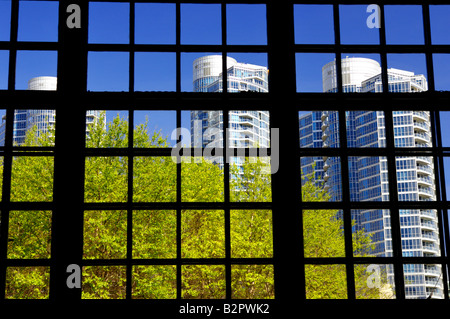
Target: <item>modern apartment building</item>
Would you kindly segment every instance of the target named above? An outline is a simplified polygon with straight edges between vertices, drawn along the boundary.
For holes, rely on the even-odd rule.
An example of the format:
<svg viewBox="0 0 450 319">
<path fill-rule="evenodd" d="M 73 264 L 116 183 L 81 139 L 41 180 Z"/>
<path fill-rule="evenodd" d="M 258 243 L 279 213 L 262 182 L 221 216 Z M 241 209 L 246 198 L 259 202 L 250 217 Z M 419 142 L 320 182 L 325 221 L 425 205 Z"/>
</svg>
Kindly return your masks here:
<svg viewBox="0 0 450 319">
<path fill-rule="evenodd" d="M 36 110 L 20 109 L 16 109 L 14 113 L 13 145 L 19 146 L 23 144 L 25 140 L 26 134 L 32 127 L 35 127 L 37 136 L 43 133 L 47 133 L 50 128 L 55 125 L 56 115 L 56 111 L 53 109 L 42 109 Z M 42 76 L 33 78 L 28 81 L 28 90 L 34 90 L 53 91 L 57 89 L 57 77 L 49 76 Z M 88 132 L 88 124 L 94 123 L 94 120 L 99 119 L 101 115 L 101 111 L 95 110 L 97 111 L 88 111 L 86 115 L 86 129 Z M 5 137 L 6 118 L 4 115 L 0 127 L 0 145 L 4 145 Z M 101 120 L 105 121 L 105 117 Z"/>
<path fill-rule="evenodd" d="M 229 120 L 227 133 L 229 139 L 228 143 L 231 148 L 269 147 L 270 141 L 269 111 L 239 110 L 229 112 Z M 231 57 L 227 57 L 226 74 L 228 92 L 245 92 L 249 91 L 264 92 L 268 92 L 268 70 L 266 67 L 252 64 L 240 63 Z M 194 147 L 224 147 L 223 138 L 223 132 L 224 126 L 223 119 L 223 115 L 221 111 L 214 111 L 203 110 L 199 111 L 191 111 L 191 145 Z M 193 84 L 195 92 L 223 92 L 222 61 L 222 55 L 210 55 L 196 59 L 193 63 Z M 242 159 L 234 157 L 233 162 L 239 165 Z"/>
<path fill-rule="evenodd" d="M 403 256 L 440 256 L 437 210 L 409 209 L 400 211 L 400 220 Z M 348 157 L 350 193 L 350 201 L 389 201 L 388 167 L 386 158 L 373 156 Z M 431 201 L 436 200 L 434 169 L 432 157 L 396 157 L 397 186 L 399 201 Z M 346 111 L 347 147 L 358 148 L 377 148 L 386 146 L 384 113 L 379 111 Z M 300 147 L 314 147 L 318 148 L 339 147 L 339 120 L 337 111 L 314 111 L 300 115 Z M 429 112 L 419 111 L 393 111 L 394 139 L 396 147 L 432 147 Z M 377 61 L 364 58 L 347 58 L 342 59 L 343 90 L 347 92 L 378 92 L 382 90 L 381 69 Z M 378 256 L 392 256 L 393 252 L 391 236 L 390 210 L 352 210 L 352 217 L 355 222 L 355 231 L 362 229 L 371 234 L 374 247 L 370 254 Z M 406 297 L 411 299 L 426 298 L 432 294 L 432 298 L 443 298 L 442 270 L 440 265 L 432 264 L 405 264 L 404 269 Z M 341 162 L 339 157 L 302 158 L 301 163 L 303 174 L 314 174 L 314 181 L 328 190 L 332 201 L 342 201 Z M 427 81 L 423 75 L 417 75 L 412 72 L 395 69 L 388 69 L 389 91 L 394 92 L 418 92 L 427 90 Z M 336 90 L 335 73 L 335 60 L 322 67 L 324 92 L 332 92 Z M 393 283 L 393 269 L 389 264 L 386 268 L 389 282 Z"/>
</svg>

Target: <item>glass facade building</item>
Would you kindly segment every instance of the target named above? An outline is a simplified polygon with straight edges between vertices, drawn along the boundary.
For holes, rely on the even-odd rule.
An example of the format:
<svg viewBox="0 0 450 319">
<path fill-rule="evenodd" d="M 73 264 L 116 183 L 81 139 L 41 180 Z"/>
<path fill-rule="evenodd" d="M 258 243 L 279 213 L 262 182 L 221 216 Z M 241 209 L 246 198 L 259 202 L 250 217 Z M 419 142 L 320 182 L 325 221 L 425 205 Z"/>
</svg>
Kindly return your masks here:
<svg viewBox="0 0 450 319">
<path fill-rule="evenodd" d="M 234 148 L 249 148 L 258 147 L 265 148 L 270 147 L 270 138 L 269 115 L 269 111 L 257 111 L 237 110 L 229 112 L 229 122 L 227 132 L 229 147 Z M 227 57 L 227 78 L 228 92 L 268 92 L 268 70 L 266 67 L 252 64 L 240 63 L 231 57 Z M 191 143 L 192 147 L 224 147 L 223 140 L 223 132 L 224 126 L 223 115 L 221 111 L 205 111 L 191 111 Z M 195 92 L 222 92 L 223 88 L 222 55 L 212 55 L 198 58 L 193 62 L 193 83 Z M 230 159 L 239 166 L 238 158 Z"/>
<path fill-rule="evenodd" d="M 406 257 L 433 257 L 440 256 L 439 236 L 437 211 L 433 209 L 400 209 L 400 216 L 402 255 Z M 348 175 L 351 201 L 389 201 L 388 163 L 385 156 L 348 156 Z M 436 201 L 436 190 L 432 157 L 420 156 L 399 156 L 395 157 L 398 195 L 398 201 Z M 345 111 L 347 148 L 377 148 L 386 147 L 385 120 L 383 111 Z M 332 148 L 340 147 L 339 134 L 339 111 L 314 111 L 300 114 L 300 147 Z M 430 113 L 424 111 L 392 111 L 395 147 L 432 147 Z M 373 246 L 370 251 L 371 255 L 382 257 L 393 256 L 390 215 L 389 210 L 353 209 L 352 214 L 354 232 L 362 230 L 371 235 Z M 440 264 L 404 264 L 405 296 L 410 299 L 425 298 L 444 298 Z M 342 58 L 342 70 L 343 92 L 382 92 L 380 67 L 376 61 L 364 58 Z M 301 161 L 301 167 L 304 177 L 314 173 L 314 180 L 328 190 L 332 201 L 342 201 L 342 169 L 339 157 L 328 157 L 304 157 Z M 419 92 L 427 90 L 427 82 L 424 75 L 417 75 L 412 72 L 388 68 L 389 92 Z M 336 68 L 334 60 L 323 67 L 323 87 L 325 92 L 332 92 L 336 90 L 335 76 Z M 389 265 L 386 272 L 388 281 L 393 285 L 393 270 Z"/>
</svg>

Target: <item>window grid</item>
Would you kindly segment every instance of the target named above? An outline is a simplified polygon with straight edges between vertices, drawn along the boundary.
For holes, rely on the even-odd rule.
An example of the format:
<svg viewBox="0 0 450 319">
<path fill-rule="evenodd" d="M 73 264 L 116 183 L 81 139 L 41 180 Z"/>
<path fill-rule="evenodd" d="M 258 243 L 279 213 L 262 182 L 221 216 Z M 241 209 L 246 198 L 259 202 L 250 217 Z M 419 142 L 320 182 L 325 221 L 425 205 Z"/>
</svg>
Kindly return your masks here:
<svg viewBox="0 0 450 319">
<path fill-rule="evenodd" d="M 180 2 L 176 2 L 176 45 L 146 45 L 138 46 L 134 44 L 134 1 L 130 1 L 130 45 L 107 45 L 89 44 L 75 52 L 83 53 L 113 49 L 129 52 L 129 78 L 130 92 L 134 92 L 134 53 L 139 51 L 152 52 L 176 52 L 176 91 L 172 94 L 159 93 L 141 94 L 90 93 L 77 100 L 84 102 L 79 108 L 77 136 L 84 141 L 84 124 L 82 113 L 99 107 L 99 101 L 110 109 L 129 109 L 129 124 L 128 149 L 86 149 L 82 143 L 66 147 L 56 144 L 51 148 L 31 147 L 17 149 L 12 143 L 14 110 L 25 105 L 30 109 L 39 109 L 42 105 L 30 98 L 38 97 L 45 101 L 45 107 L 59 110 L 63 118 L 67 115 L 64 110 L 64 99 L 54 92 L 14 92 L 15 82 L 16 54 L 18 49 L 58 50 L 58 54 L 66 54 L 60 65 L 60 71 L 70 70 L 67 50 L 72 47 L 59 43 L 17 43 L 19 1 L 12 1 L 11 36 L 10 41 L 0 43 L 0 48 L 10 51 L 8 90 L 0 93 L 6 100 L 6 143 L 0 150 L 4 158 L 3 184 L 1 209 L 2 215 L 0 246 L 0 299 L 4 300 L 6 267 L 16 266 L 51 266 L 50 299 L 56 299 L 64 284 L 54 282 L 64 279 L 65 262 L 72 256 L 83 265 L 126 265 L 127 283 L 131 282 L 132 265 L 155 265 L 166 264 L 177 265 L 177 298 L 181 299 L 182 274 L 181 241 L 181 210 L 197 208 L 223 210 L 225 218 L 225 258 L 193 259 L 192 263 L 225 265 L 227 299 L 231 298 L 231 264 L 271 264 L 275 266 L 276 298 L 297 299 L 298 295 L 289 297 L 286 291 L 290 284 L 283 270 L 294 270 L 295 266 L 285 266 L 293 260 L 300 260 L 292 282 L 304 284 L 304 266 L 311 264 L 329 264 L 346 265 L 348 299 L 355 299 L 354 268 L 355 264 L 394 264 L 396 295 L 398 300 L 405 299 L 405 285 L 402 268 L 406 264 L 441 264 L 443 271 L 444 297 L 448 299 L 447 270 L 449 256 L 444 244 L 449 242 L 448 221 L 443 157 L 450 155 L 450 147 L 442 147 L 442 135 L 440 130 L 439 111 L 449 109 L 445 102 L 449 94 L 435 92 L 432 58 L 432 53 L 450 53 L 450 47 L 431 45 L 429 4 L 422 4 L 425 45 L 407 46 L 387 45 L 384 24 L 384 6 L 381 7 L 380 45 L 340 45 L 339 20 L 339 4 L 352 2 L 330 1 L 333 5 L 335 44 L 325 45 L 284 45 L 289 48 L 287 63 L 293 65 L 293 53 L 311 52 L 336 54 L 338 92 L 334 94 L 294 94 L 290 92 L 284 96 L 295 96 L 294 102 L 288 102 L 292 113 L 304 110 L 339 110 L 339 136 L 341 148 L 335 149 L 291 149 L 299 140 L 298 126 L 287 128 L 288 141 L 282 141 L 281 161 L 287 165 L 273 179 L 274 203 L 229 203 L 229 164 L 224 165 L 224 203 L 182 203 L 181 198 L 181 164 L 177 164 L 177 202 L 168 204 L 133 204 L 133 158 L 137 156 L 170 156 L 170 149 L 148 149 L 140 150 L 133 148 L 133 110 L 162 109 L 175 109 L 177 126 L 181 128 L 181 111 L 205 107 L 223 110 L 224 127 L 228 126 L 228 111 L 238 109 L 233 103 L 241 103 L 243 109 L 263 109 L 271 112 L 271 127 L 282 127 L 282 116 L 273 103 L 283 95 L 279 83 L 282 63 L 273 59 L 284 55 L 274 46 L 282 40 L 275 40 L 276 29 L 274 19 L 285 13 L 292 13 L 292 5 L 308 2 L 297 2 L 276 5 L 268 1 L 259 1 L 267 4 L 268 30 L 268 46 L 238 46 L 226 44 L 226 2 L 220 0 L 222 17 L 222 45 L 180 45 Z M 127 211 L 127 255 L 125 260 L 81 260 L 80 250 L 67 253 L 69 257 L 57 254 L 63 249 L 58 242 L 62 237 L 60 228 L 66 223 L 58 217 L 62 212 L 61 193 L 55 188 L 55 199 L 52 203 L 11 202 L 10 195 L 12 163 L 14 156 L 55 156 L 55 184 L 62 185 L 63 176 L 77 176 L 63 174 L 60 159 L 68 151 L 82 151 L 77 159 L 79 167 L 83 167 L 87 156 L 128 156 L 127 203 L 83 203 L 78 193 L 78 220 L 70 234 L 79 232 L 83 212 L 92 209 L 123 209 Z M 221 52 L 225 78 L 227 52 L 268 52 L 269 64 L 273 69 L 274 76 L 270 79 L 270 92 L 268 96 L 250 93 L 237 97 L 227 93 L 227 81 L 223 78 L 224 90 L 222 94 L 204 99 L 204 94 L 181 94 L 181 52 Z M 290 217 L 283 216 L 282 190 L 278 189 L 283 183 L 282 178 L 297 172 L 294 189 L 287 194 L 299 193 L 300 177 L 299 168 L 300 156 L 340 156 L 342 163 L 342 202 L 303 203 L 300 196 L 288 199 L 298 216 Z M 145 208 L 168 208 L 177 210 L 177 257 L 175 261 L 132 260 L 132 217 L 134 211 Z M 9 260 L 6 253 L 9 211 L 36 209 L 53 211 L 57 220 L 53 222 L 52 230 L 58 231 L 52 242 L 51 259 Z M 328 209 L 341 209 L 344 213 L 346 258 L 304 258 L 300 227 L 295 234 L 283 234 L 286 230 L 294 230 L 292 225 L 301 226 L 301 209 Z M 230 209 L 273 209 L 274 216 L 274 259 L 230 258 Z M 351 209 L 389 209 L 391 213 L 393 250 L 393 257 L 353 257 L 351 234 Z M 441 257 L 402 257 L 399 210 L 415 208 L 438 210 Z M 351 202 L 349 193 L 348 156 L 386 156 L 388 165 L 390 202 Z M 432 156 L 434 162 L 437 200 L 433 202 L 398 202 L 395 156 Z M 341 52 L 378 52 L 381 56 L 383 92 L 376 96 L 355 96 L 342 91 Z M 426 53 L 429 92 L 421 93 L 422 99 L 403 93 L 388 93 L 387 53 Z M 345 110 L 365 110 L 384 110 L 386 125 L 386 148 L 372 149 L 347 148 Z M 395 148 L 392 110 L 430 110 L 432 132 L 432 148 Z M 60 33 L 87 43 L 86 20 L 81 35 L 74 36 L 64 28 L 64 8 L 60 8 Z M 280 247 L 293 237 L 297 252 Z M 295 87 L 295 77 L 286 70 L 290 83 Z M 72 238 L 71 247 L 80 247 L 77 238 Z M 126 297 L 131 298 L 131 285 L 127 284 Z M 87 10 L 89 1 L 81 1 L 82 10 Z M 61 128 L 61 137 L 68 138 L 67 131 Z M 70 91 L 65 80 L 60 89 Z M 83 92 L 85 80 L 77 84 Z M 61 295 L 74 297 L 72 293 L 65 292 Z M 77 185 L 83 190 L 84 179 Z M 154 103 L 150 108 L 146 96 Z M 290 20 L 286 27 L 294 27 Z M 289 155 L 290 160 L 284 160 L 283 156 Z M 58 77 L 68 76 L 61 72 Z M 303 300 L 305 295 L 299 292 Z"/>
<path fill-rule="evenodd" d="M 433 135 L 433 146 L 427 150 L 410 148 L 404 152 L 394 146 L 393 121 L 392 110 L 408 110 L 407 101 L 395 101 L 394 108 L 376 106 L 377 102 L 355 96 L 345 100 L 341 103 L 337 102 L 338 98 L 330 97 L 332 108 L 325 107 L 322 100 L 318 104 L 322 106 L 319 108 L 313 105 L 308 105 L 310 101 L 302 98 L 298 95 L 299 102 L 308 106 L 298 110 L 341 110 L 339 114 L 339 127 L 340 149 L 321 149 L 301 148 L 302 155 L 329 156 L 340 156 L 342 165 L 341 169 L 342 179 L 343 199 L 341 203 L 302 203 L 303 207 L 344 209 L 344 229 L 346 241 L 347 256 L 351 255 L 351 230 L 349 205 L 348 188 L 348 172 L 347 157 L 357 153 L 359 156 L 384 155 L 394 152 L 400 156 L 404 156 L 413 154 L 419 156 L 433 155 L 437 185 L 443 182 L 442 162 L 440 164 L 440 179 L 438 179 L 438 161 L 443 161 L 442 156 L 435 155 L 445 155 L 445 150 L 437 150 L 435 145 L 441 142 L 440 131 Z M 427 73 L 430 81 L 429 92 L 434 89 L 434 79 L 432 79 L 432 49 L 425 47 L 431 45 L 429 30 L 430 30 L 429 9 L 428 5 L 422 5 L 424 17 L 425 42 L 425 46 L 386 45 L 386 40 L 384 23 L 384 6 L 379 7 L 381 12 L 380 45 L 341 45 L 339 30 L 339 4 L 333 3 L 335 41 L 335 45 L 302 45 L 296 44 L 296 53 L 311 52 L 336 52 L 337 93 L 343 93 L 341 66 L 341 53 L 346 52 L 359 53 L 372 52 L 381 54 L 382 83 L 388 83 L 387 68 L 387 53 L 425 52 L 427 60 Z M 392 235 L 394 250 L 394 259 L 396 297 L 401 300 L 405 298 L 403 272 L 403 265 L 407 263 L 430 263 L 430 257 L 417 257 L 417 261 L 410 257 L 402 257 L 399 217 L 399 209 L 418 207 L 423 208 L 443 208 L 442 213 L 438 213 L 441 248 L 441 256 L 447 256 L 443 243 L 447 242 L 448 234 L 444 232 L 442 225 L 446 225 L 448 219 L 445 204 L 435 203 L 428 205 L 424 203 L 403 203 L 398 201 L 395 156 L 388 156 L 389 185 L 390 201 L 380 205 L 391 211 Z M 386 149 L 375 149 L 371 148 L 359 151 L 355 149 L 347 148 L 346 133 L 345 111 L 360 109 L 370 110 L 374 105 L 376 110 L 384 110 L 386 125 Z M 350 262 L 346 257 L 345 263 L 347 267 L 347 286 L 349 299 L 355 298 L 353 275 L 353 267 L 348 267 L 357 263 L 390 262 L 391 258 L 381 258 L 375 262 L 371 257 L 363 261 L 353 257 L 354 262 Z M 447 299 L 446 273 L 444 261 L 446 257 L 435 257 L 435 263 L 443 265 L 443 277 L 444 295 Z M 338 259 L 328 258 L 324 259 L 306 259 L 305 263 L 333 263 L 343 263 Z M 445 106 L 441 105 L 423 109 L 430 110 L 432 123 L 437 124 L 435 117 L 439 117 L 439 112 L 432 112 Z M 394 101 L 388 98 L 396 93 L 388 92 L 388 86 L 383 84 L 383 91 L 386 98 L 382 100 L 394 106 Z M 361 203 L 365 207 L 374 209 L 379 203 Z M 438 186 L 436 192 L 439 202 L 441 198 Z M 362 107 L 357 102 L 373 104 Z M 420 103 L 413 108 L 420 107 Z M 436 126 L 436 130 L 440 129 Z"/>
</svg>

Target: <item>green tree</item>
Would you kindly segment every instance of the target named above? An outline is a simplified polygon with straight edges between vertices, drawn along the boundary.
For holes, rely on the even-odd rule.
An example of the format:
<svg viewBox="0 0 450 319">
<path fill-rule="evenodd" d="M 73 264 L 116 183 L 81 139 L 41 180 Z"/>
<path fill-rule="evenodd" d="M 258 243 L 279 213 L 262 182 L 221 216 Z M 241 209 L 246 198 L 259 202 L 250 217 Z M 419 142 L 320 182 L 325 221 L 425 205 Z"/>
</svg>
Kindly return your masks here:
<svg viewBox="0 0 450 319">
<path fill-rule="evenodd" d="M 83 259 L 127 259 L 128 222 L 132 220 L 132 259 L 171 259 L 177 257 L 177 211 L 162 209 L 156 210 L 137 210 L 130 213 L 120 210 L 84 211 L 83 240 Z M 118 203 L 128 201 L 129 163 L 133 165 L 133 202 L 176 202 L 176 166 L 170 157 L 148 156 L 133 157 L 133 163 L 125 156 L 92 156 L 85 159 L 85 180 L 84 201 L 92 203 Z M 91 266 L 83 268 L 82 298 L 125 298 L 126 285 L 131 285 L 133 298 L 176 298 L 177 269 L 169 261 L 167 265 L 141 265 L 132 267 L 132 282 L 126 282 L 126 266 Z M 225 212 L 221 210 L 181 210 L 181 258 L 225 258 Z M 229 211 L 231 258 L 271 258 L 273 254 L 272 211 L 257 209 L 241 209 Z M 50 258 L 51 212 L 31 212 L 16 214 L 10 215 L 8 258 Z M 52 201 L 53 156 L 18 156 L 13 163 L 11 199 L 15 201 Z M 345 256 L 342 221 L 335 210 L 303 211 L 305 257 Z M 190 158 L 181 164 L 181 197 L 183 202 L 222 202 L 224 198 L 223 169 L 206 159 Z M 235 202 L 268 202 L 272 201 L 271 176 L 267 169 L 270 164 L 263 159 L 246 158 L 241 167 L 230 165 L 230 201 Z M 181 270 L 182 280 L 182 297 L 187 298 L 225 298 L 225 267 L 221 265 L 184 265 Z M 232 298 L 274 298 L 274 270 L 272 265 L 231 265 Z M 311 265 L 306 268 L 306 296 L 313 298 L 346 298 L 345 269 L 338 265 Z M 12 298 L 44 298 L 48 296 L 48 267 L 31 267 L 22 271 L 9 266 L 7 276 L 7 297 Z M 117 117 L 105 127 L 102 123 L 93 123 L 88 130 L 85 147 L 116 148 L 128 147 L 128 122 Z M 158 132 L 148 132 L 147 123 L 134 127 L 133 146 L 139 148 L 168 147 L 167 140 Z M 302 195 L 304 200 L 317 201 L 326 200 L 329 195 L 310 180 L 303 187 Z M 54 133 L 37 135 L 35 130 L 27 134 L 26 145 L 52 146 Z M 366 253 L 371 238 L 360 231 L 353 238 L 355 252 Z M 361 278 L 356 285 L 363 295 L 370 297 L 376 293 L 364 288 L 364 276 L 359 276 L 359 270 L 355 268 L 355 278 Z"/>
<path fill-rule="evenodd" d="M 337 210 L 305 210 L 302 215 L 303 219 L 304 256 L 314 258 L 345 257 L 346 255 L 343 217 L 341 212 Z M 306 286 L 306 297 L 310 299 L 347 299 L 346 265 L 342 264 L 306 264 L 305 268 Z M 368 265 L 359 264 L 354 266 L 355 285 L 357 298 L 364 299 L 374 299 L 387 298 L 387 294 L 381 294 L 380 288 L 388 286 L 386 272 L 380 274 L 380 283 L 378 287 L 367 285 L 368 276 L 372 273 L 366 273 Z M 354 257 L 370 257 L 376 246 L 372 243 L 371 234 L 362 230 L 352 231 L 352 249 Z M 319 202 L 328 201 L 331 196 L 326 190 L 317 185 L 312 175 L 305 178 L 302 188 L 302 201 L 307 202 Z M 352 219 L 352 228 L 356 225 Z"/>
</svg>

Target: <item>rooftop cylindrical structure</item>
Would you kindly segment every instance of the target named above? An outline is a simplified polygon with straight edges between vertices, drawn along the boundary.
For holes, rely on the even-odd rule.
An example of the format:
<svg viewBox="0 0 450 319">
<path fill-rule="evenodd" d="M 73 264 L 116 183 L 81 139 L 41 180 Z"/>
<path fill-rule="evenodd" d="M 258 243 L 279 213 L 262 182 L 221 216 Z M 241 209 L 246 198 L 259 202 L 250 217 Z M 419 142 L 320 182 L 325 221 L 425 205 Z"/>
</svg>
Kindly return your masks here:
<svg viewBox="0 0 450 319">
<path fill-rule="evenodd" d="M 38 76 L 40 77 L 35 77 L 29 80 L 28 83 L 28 90 L 56 90 L 57 88 L 57 77 L 49 76 Z"/>
<path fill-rule="evenodd" d="M 222 65 L 222 55 L 208 55 L 196 59 L 193 63 L 193 76 L 194 92 L 206 92 L 209 85 L 218 79 L 223 70 Z M 234 58 L 227 57 L 226 63 L 228 68 L 238 63 Z"/>
<path fill-rule="evenodd" d="M 381 73 L 381 68 L 379 63 L 373 59 L 357 57 L 346 57 L 341 60 L 342 76 L 342 84 L 344 88 L 348 87 L 350 92 L 353 85 L 356 88 L 360 86 L 363 81 L 371 77 Z M 336 64 L 335 60 L 326 64 L 322 69 L 323 88 L 323 92 L 329 92 L 336 91 L 337 87 Z"/>
</svg>

